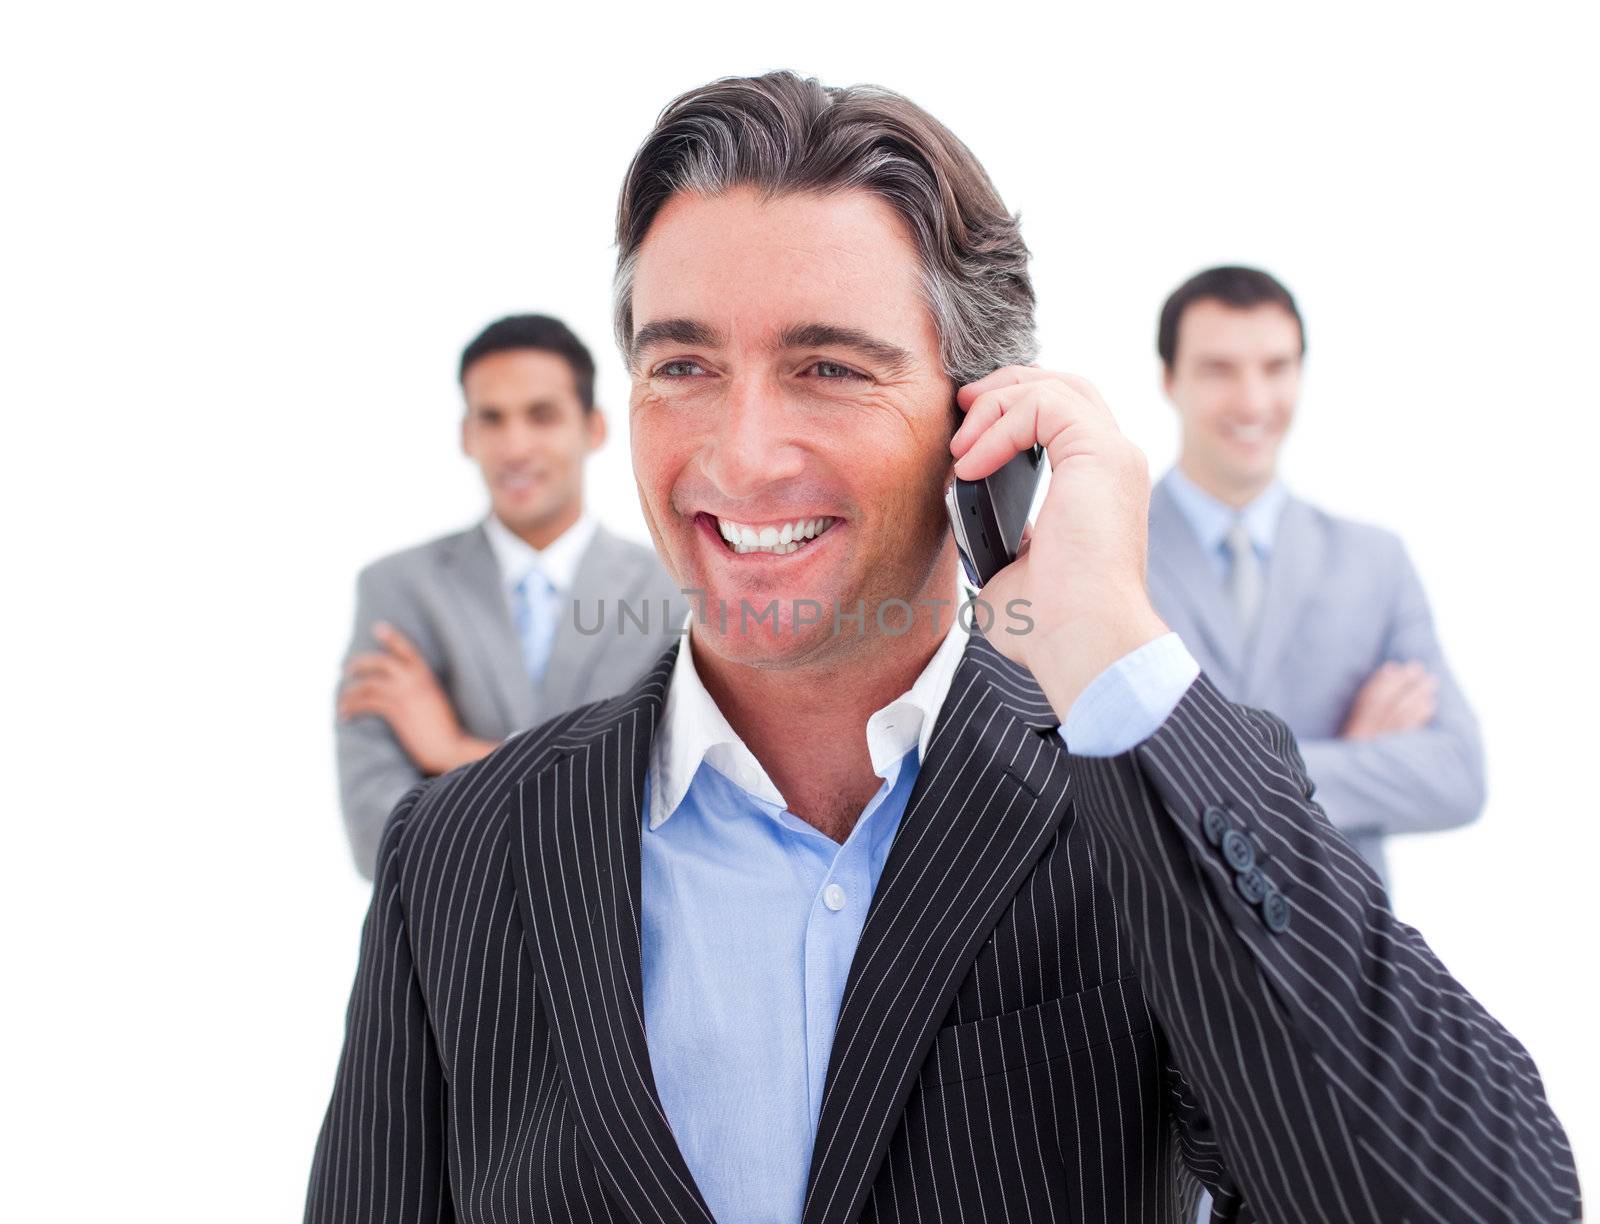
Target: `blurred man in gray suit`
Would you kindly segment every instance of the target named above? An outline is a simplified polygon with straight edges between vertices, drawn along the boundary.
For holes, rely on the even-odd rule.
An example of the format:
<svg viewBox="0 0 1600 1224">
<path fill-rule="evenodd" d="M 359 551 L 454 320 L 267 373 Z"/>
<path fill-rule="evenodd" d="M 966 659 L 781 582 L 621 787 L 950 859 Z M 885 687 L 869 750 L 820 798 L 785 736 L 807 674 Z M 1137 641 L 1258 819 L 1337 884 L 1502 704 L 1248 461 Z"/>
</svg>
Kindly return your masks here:
<svg viewBox="0 0 1600 1224">
<path fill-rule="evenodd" d="M 1287 289 L 1264 271 L 1224 266 L 1199 273 L 1174 292 L 1163 308 L 1157 333 L 1166 393 L 1179 412 L 1183 440 L 1177 465 L 1153 489 L 1150 511 L 1149 582 L 1153 604 L 1229 699 L 1276 712 L 1294 731 L 1322 807 L 1382 876 L 1384 836 L 1455 828 L 1476 819 L 1485 800 L 1482 752 L 1476 720 L 1444 661 L 1422 586 L 1398 538 L 1385 530 L 1335 517 L 1290 495 L 1277 476 L 1278 455 L 1295 411 L 1305 344 L 1300 313 Z"/>
<path fill-rule="evenodd" d="M 357 866 L 370 879 L 383 824 L 396 803 L 417 781 L 481 758 L 505 738 L 569 709 L 624 689 L 652 664 L 685 618 L 687 605 L 651 550 L 614 537 L 584 511 L 583 463 L 605 441 L 606 422 L 594 399 L 594 363 L 588 350 L 563 323 L 535 314 L 505 318 L 487 327 L 463 352 L 459 370 L 465 403 L 462 449 L 481 469 L 491 508 L 481 524 L 378 560 L 358 576 L 356 620 L 337 700 L 337 751 L 344 820 Z"/>
</svg>

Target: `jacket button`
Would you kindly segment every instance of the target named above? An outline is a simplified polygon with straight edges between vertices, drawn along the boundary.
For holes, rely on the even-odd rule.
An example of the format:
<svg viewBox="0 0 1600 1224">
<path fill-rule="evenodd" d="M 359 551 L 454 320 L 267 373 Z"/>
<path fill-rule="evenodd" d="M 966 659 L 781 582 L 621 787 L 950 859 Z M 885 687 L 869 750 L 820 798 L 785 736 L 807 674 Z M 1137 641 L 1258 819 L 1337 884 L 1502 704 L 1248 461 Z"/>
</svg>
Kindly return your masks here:
<svg viewBox="0 0 1600 1224">
<path fill-rule="evenodd" d="M 1203 830 L 1208 841 L 1215 847 L 1221 845 L 1224 835 L 1229 830 L 1229 822 L 1226 810 L 1214 805 L 1205 808 L 1202 815 Z"/>
<path fill-rule="evenodd" d="M 1222 836 L 1221 847 L 1223 857 L 1236 872 L 1247 872 L 1255 866 L 1255 853 L 1248 839 L 1236 830 L 1230 829 Z"/>
<path fill-rule="evenodd" d="M 1279 892 L 1269 888 L 1262 904 L 1262 913 L 1264 924 L 1274 934 L 1280 934 L 1288 927 L 1290 919 L 1290 907 L 1285 897 Z"/>
<path fill-rule="evenodd" d="M 1272 889 L 1266 878 L 1258 867 L 1235 876 L 1235 886 L 1240 895 L 1251 905 L 1259 905 Z"/>
</svg>

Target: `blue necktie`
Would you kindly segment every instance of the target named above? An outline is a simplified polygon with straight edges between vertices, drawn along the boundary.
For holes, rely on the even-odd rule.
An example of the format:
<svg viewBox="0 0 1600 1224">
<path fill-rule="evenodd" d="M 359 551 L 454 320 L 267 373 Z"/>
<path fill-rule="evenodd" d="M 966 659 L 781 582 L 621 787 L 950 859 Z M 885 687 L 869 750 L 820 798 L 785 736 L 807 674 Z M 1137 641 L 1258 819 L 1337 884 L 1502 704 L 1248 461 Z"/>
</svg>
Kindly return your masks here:
<svg viewBox="0 0 1600 1224">
<path fill-rule="evenodd" d="M 1225 541 L 1226 550 L 1231 560 L 1227 585 L 1228 592 L 1238 614 L 1241 626 L 1248 637 L 1253 628 L 1260 607 L 1264 584 L 1261 564 L 1246 526 L 1241 518 L 1234 522 Z"/>
<path fill-rule="evenodd" d="M 534 569 L 527 574 L 516 589 L 516 627 L 529 677 L 535 684 L 540 681 L 547 665 L 555 631 L 558 625 L 560 602 L 556 588 L 540 570 Z"/>
</svg>

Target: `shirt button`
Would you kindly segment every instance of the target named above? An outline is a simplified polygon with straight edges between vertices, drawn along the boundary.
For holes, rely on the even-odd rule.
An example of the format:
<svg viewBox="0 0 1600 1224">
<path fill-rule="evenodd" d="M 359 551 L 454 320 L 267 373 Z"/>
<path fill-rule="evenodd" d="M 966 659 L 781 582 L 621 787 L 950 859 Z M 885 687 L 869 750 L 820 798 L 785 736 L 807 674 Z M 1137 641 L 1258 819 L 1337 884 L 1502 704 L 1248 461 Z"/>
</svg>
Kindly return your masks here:
<svg viewBox="0 0 1600 1224">
<path fill-rule="evenodd" d="M 830 911 L 838 912 L 844 908 L 847 898 L 845 892 L 841 886 L 833 882 L 823 889 L 823 902 Z"/>
</svg>

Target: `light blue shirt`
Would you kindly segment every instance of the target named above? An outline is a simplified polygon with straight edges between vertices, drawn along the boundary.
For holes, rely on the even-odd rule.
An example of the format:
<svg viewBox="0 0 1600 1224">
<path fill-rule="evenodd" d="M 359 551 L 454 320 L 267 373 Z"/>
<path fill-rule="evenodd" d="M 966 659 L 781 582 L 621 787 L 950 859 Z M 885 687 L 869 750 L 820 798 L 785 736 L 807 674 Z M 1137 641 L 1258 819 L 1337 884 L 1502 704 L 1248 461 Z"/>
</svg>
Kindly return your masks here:
<svg viewBox="0 0 1600 1224">
<path fill-rule="evenodd" d="M 1288 494 L 1285 486 L 1277 479 L 1242 508 L 1237 510 L 1202 489 L 1178 467 L 1174 465 L 1165 478 L 1165 483 L 1175 502 L 1196 536 L 1219 578 L 1226 583 L 1233 564 L 1226 540 L 1235 521 L 1242 519 L 1254 549 L 1264 568 L 1270 560 L 1278 522 Z"/>
<path fill-rule="evenodd" d="M 579 566 L 598 528 L 598 521 L 586 513 L 542 550 L 534 548 L 491 514 L 484 519 L 483 528 L 499 569 L 509 612 L 520 643 L 530 680 L 537 684 L 546 669 L 557 628 L 568 607 L 568 598 Z"/>
<path fill-rule="evenodd" d="M 967 637 L 954 627 L 910 691 L 868 718 L 869 755 L 882 782 L 841 846 L 790 812 L 765 771 L 733 731 L 697 677 L 688 640 L 681 646 L 647 772 L 641 852 L 642 980 L 648 1045 L 657 1089 L 681 1151 L 713 1214 L 721 1224 L 794 1224 L 799 1221 L 831 1048 L 844 987 L 870 904 Z M 1062 735 L 1079 755 L 1117 755 L 1156 731 L 1200 670 L 1175 633 L 1168 634 L 1127 655 L 1092 682 L 1069 711 Z"/>
</svg>

